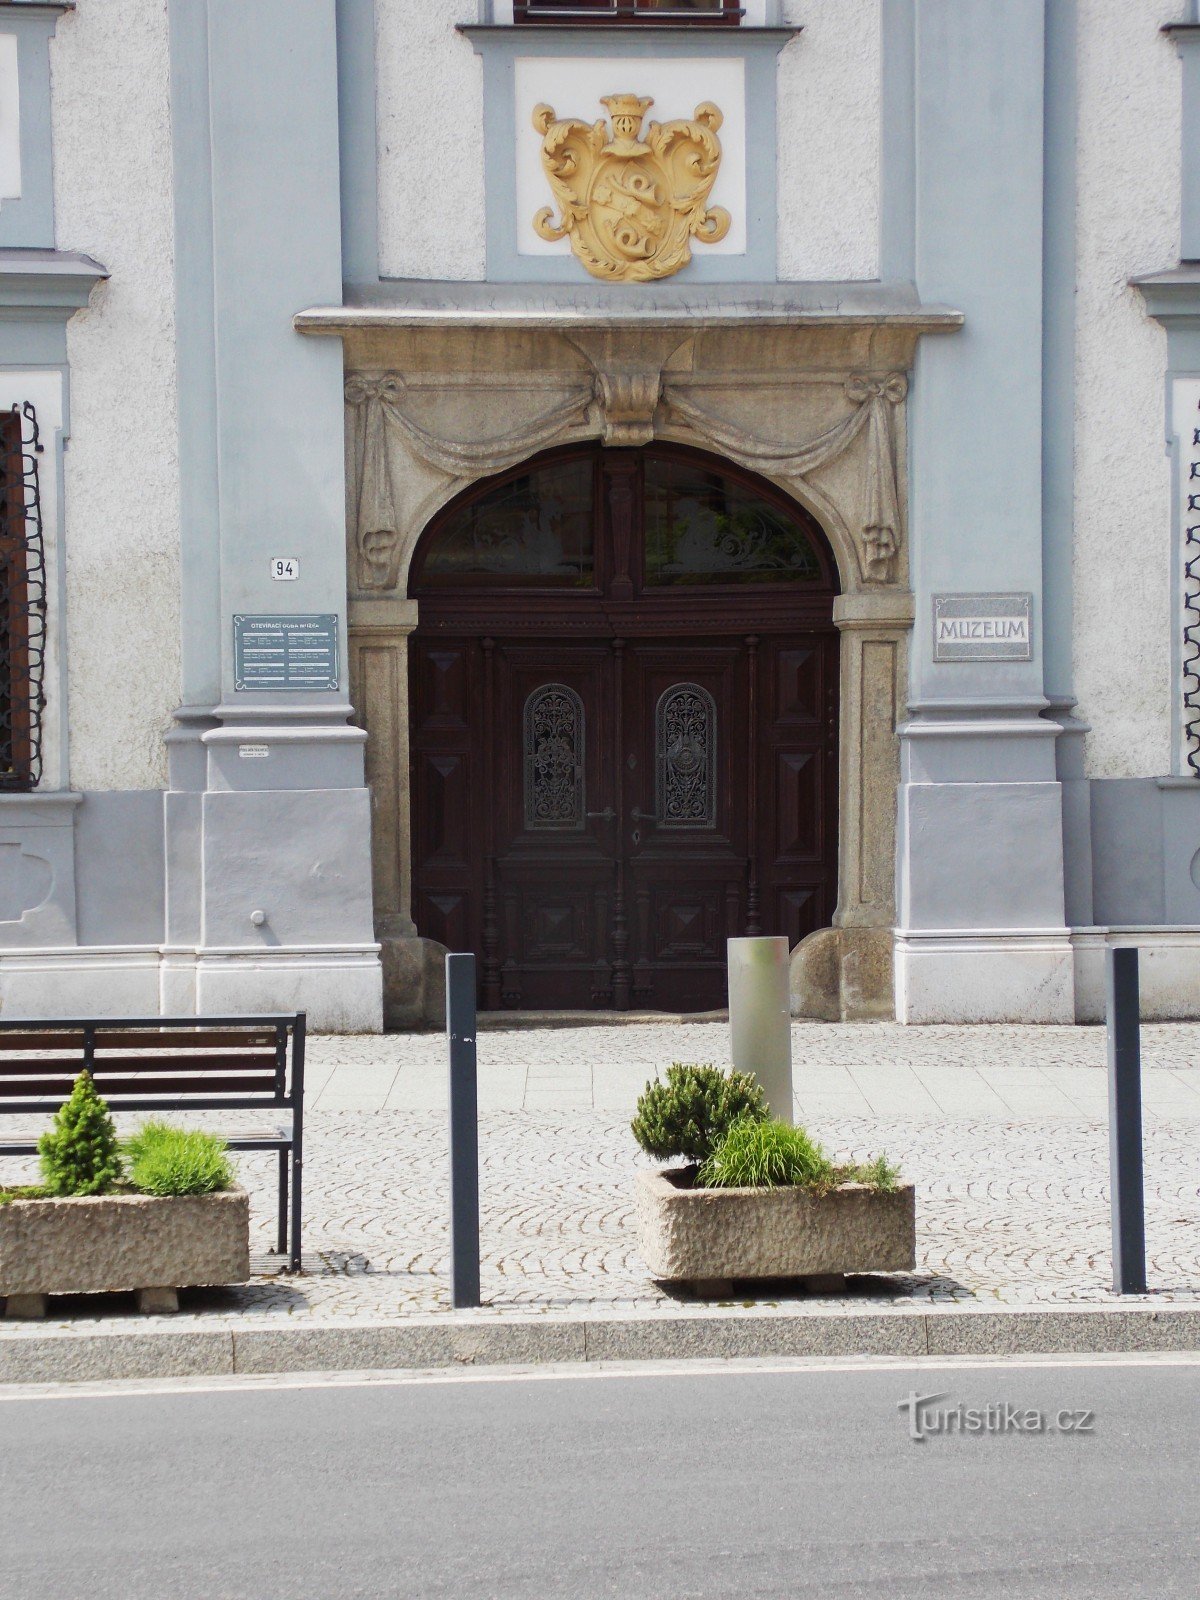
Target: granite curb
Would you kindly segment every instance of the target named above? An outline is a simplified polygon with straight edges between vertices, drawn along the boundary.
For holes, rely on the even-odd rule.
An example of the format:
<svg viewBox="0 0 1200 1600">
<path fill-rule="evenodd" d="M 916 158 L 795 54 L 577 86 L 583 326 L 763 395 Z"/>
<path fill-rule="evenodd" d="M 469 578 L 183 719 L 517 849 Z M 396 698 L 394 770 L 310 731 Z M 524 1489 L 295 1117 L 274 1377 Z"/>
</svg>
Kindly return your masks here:
<svg viewBox="0 0 1200 1600">
<path fill-rule="evenodd" d="M 391 1322 L 343 1322 L 294 1327 L 176 1330 L 165 1324 L 133 1331 L 26 1328 L 0 1330 L 0 1384 L 53 1383 L 130 1379 L 573 1362 L 862 1355 L 921 1356 L 1200 1351 L 1200 1307 L 1107 1306 L 946 1308 L 790 1312 L 713 1310 L 678 1316 L 506 1316 L 501 1319 L 460 1312 Z"/>
</svg>

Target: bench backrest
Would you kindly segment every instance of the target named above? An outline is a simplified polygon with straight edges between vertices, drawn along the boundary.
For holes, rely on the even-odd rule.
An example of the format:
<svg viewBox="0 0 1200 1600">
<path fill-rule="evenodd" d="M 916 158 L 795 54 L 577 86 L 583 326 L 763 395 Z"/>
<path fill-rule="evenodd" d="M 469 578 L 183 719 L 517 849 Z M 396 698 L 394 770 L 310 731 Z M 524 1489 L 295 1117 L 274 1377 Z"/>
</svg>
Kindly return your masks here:
<svg viewBox="0 0 1200 1600">
<path fill-rule="evenodd" d="M 91 1072 L 98 1092 L 114 1110 L 231 1109 L 302 1105 L 305 1026 L 304 1012 L 291 1016 L 46 1022 L 0 1021 L 0 1114 L 51 1110 L 69 1098 L 76 1076 L 85 1069 Z"/>
</svg>

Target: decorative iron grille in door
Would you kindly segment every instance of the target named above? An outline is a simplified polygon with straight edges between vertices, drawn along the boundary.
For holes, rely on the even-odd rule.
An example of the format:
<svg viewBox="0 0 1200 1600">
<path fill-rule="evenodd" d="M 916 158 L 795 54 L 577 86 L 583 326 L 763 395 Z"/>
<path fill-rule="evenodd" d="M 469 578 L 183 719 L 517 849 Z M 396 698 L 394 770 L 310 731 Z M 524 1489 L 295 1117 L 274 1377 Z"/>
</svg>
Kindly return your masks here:
<svg viewBox="0 0 1200 1600">
<path fill-rule="evenodd" d="M 33 788 L 41 777 L 41 730 L 47 621 L 46 571 L 38 467 L 42 447 L 34 407 L 29 402 L 0 413 L 0 790 L 21 791 Z"/>
</svg>

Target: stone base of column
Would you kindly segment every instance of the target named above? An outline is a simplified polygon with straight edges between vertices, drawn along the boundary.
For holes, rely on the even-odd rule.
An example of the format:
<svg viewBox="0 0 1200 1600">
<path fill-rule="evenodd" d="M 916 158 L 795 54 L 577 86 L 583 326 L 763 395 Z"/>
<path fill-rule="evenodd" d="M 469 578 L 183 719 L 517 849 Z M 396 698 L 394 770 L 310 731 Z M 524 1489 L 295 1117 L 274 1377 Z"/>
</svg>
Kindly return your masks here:
<svg viewBox="0 0 1200 1600">
<path fill-rule="evenodd" d="M 996 1023 L 1070 1024 L 1075 1021 L 1074 958 L 1068 929 L 991 932 L 987 933 L 943 931 L 897 932 L 895 939 L 895 993 L 898 1022 L 959 1024 Z"/>
<path fill-rule="evenodd" d="M 835 1022 L 886 1020 L 894 1018 L 893 935 L 890 928 L 849 927 L 829 927 L 810 934 L 793 951 L 791 961 L 792 1016 Z"/>
</svg>

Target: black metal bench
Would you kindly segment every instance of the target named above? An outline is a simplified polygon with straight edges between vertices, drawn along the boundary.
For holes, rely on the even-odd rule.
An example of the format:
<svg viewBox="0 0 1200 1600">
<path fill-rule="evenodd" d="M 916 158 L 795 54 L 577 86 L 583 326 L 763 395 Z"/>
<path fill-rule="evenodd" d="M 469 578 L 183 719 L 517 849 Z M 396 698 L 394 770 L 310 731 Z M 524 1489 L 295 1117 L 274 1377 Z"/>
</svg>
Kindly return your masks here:
<svg viewBox="0 0 1200 1600">
<path fill-rule="evenodd" d="M 301 1256 L 303 1093 L 306 1017 L 304 1012 L 291 1016 L 126 1020 L 0 1021 L 0 1114 L 51 1114 L 69 1097 L 76 1077 L 86 1068 L 112 1110 L 162 1113 L 229 1110 L 290 1111 L 290 1126 L 246 1135 L 226 1135 L 231 1150 L 279 1152 L 278 1253 L 288 1254 L 290 1270 L 299 1271 Z M 0 1139 L 0 1156 L 36 1155 L 37 1141 Z"/>
</svg>

